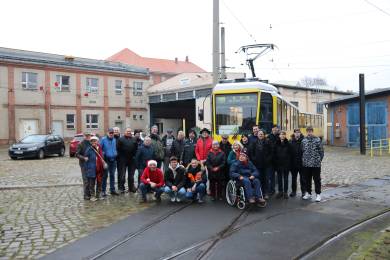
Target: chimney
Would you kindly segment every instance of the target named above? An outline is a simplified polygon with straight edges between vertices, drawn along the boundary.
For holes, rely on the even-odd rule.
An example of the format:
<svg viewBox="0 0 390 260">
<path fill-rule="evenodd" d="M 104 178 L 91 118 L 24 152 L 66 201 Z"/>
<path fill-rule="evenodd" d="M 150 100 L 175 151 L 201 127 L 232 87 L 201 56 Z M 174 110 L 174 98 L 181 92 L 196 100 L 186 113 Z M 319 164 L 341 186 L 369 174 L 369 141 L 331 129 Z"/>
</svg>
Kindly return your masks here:
<svg viewBox="0 0 390 260">
<path fill-rule="evenodd" d="M 176 56 L 175 61 L 176 65 L 178 62 L 178 58 Z"/>
<path fill-rule="evenodd" d="M 186 56 L 185 61 L 186 62 L 188 63 L 189 62 L 189 58 L 190 57 Z"/>
</svg>

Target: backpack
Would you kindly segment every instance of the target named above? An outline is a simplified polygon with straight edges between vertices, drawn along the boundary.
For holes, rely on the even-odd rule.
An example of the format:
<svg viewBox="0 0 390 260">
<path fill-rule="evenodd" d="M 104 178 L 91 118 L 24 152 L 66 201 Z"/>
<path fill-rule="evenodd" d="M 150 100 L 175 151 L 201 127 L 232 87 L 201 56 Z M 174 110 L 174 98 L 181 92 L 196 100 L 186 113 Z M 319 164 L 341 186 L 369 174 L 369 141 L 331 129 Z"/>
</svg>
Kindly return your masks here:
<svg viewBox="0 0 390 260">
<path fill-rule="evenodd" d="M 165 155 L 163 146 L 161 142 L 160 141 L 152 140 L 152 146 L 155 157 L 158 160 L 162 160 L 164 159 L 164 155 Z"/>
</svg>

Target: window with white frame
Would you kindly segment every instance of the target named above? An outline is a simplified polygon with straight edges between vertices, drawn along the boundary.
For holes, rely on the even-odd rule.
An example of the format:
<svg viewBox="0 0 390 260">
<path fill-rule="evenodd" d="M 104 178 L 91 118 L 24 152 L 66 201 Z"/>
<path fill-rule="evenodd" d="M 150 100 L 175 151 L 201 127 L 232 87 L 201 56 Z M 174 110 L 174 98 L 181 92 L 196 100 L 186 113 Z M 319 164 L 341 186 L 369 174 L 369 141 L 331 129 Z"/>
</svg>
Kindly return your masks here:
<svg viewBox="0 0 390 260">
<path fill-rule="evenodd" d="M 122 80 L 115 80 L 115 94 L 117 95 L 121 95 L 123 94 L 122 85 Z"/>
<path fill-rule="evenodd" d="M 133 114 L 133 120 L 137 120 L 137 115 L 135 114 Z"/>
<path fill-rule="evenodd" d="M 143 82 L 133 82 L 133 95 L 136 96 L 142 96 L 143 92 Z"/>
<path fill-rule="evenodd" d="M 57 90 L 60 92 L 69 92 L 70 90 L 70 76 L 62 75 L 56 75 L 56 81 L 58 84 Z"/>
<path fill-rule="evenodd" d="M 97 129 L 99 125 L 98 120 L 98 115 L 96 114 L 87 114 L 86 117 L 86 128 L 89 129 Z"/>
<path fill-rule="evenodd" d="M 139 119 L 141 120 L 145 119 L 143 117 L 143 115 L 139 115 Z"/>
<path fill-rule="evenodd" d="M 75 114 L 67 114 L 66 117 L 66 128 L 69 129 L 75 129 Z"/>
<path fill-rule="evenodd" d="M 98 79 L 96 78 L 87 78 L 86 81 L 86 91 L 89 93 L 97 94 L 98 92 Z"/>
<path fill-rule="evenodd" d="M 22 72 L 22 88 L 28 90 L 37 90 L 37 83 L 38 75 L 37 73 L 29 72 Z"/>
</svg>

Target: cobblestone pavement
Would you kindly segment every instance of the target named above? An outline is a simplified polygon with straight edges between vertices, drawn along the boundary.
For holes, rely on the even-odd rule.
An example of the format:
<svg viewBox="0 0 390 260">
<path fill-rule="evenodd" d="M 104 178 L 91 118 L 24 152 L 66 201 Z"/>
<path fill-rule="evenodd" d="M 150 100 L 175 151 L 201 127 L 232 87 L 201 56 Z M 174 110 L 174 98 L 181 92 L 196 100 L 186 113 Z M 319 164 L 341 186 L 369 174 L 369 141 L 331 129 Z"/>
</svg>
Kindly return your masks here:
<svg viewBox="0 0 390 260">
<path fill-rule="evenodd" d="M 21 258 L 38 258 L 68 243 L 102 227 L 106 226 L 146 207 L 138 204 L 133 194 L 127 194 L 117 197 L 110 197 L 106 200 L 94 202 L 82 200 L 80 172 L 77 159 L 66 157 L 62 158 L 53 157 L 42 160 L 21 160 L 13 161 L 8 158 L 6 148 L 0 148 L 0 259 Z M 346 185 L 359 182 L 365 179 L 379 177 L 390 173 L 390 157 L 378 157 L 360 156 L 358 151 L 341 148 L 334 148 L 326 147 L 322 176 L 324 185 Z"/>
</svg>

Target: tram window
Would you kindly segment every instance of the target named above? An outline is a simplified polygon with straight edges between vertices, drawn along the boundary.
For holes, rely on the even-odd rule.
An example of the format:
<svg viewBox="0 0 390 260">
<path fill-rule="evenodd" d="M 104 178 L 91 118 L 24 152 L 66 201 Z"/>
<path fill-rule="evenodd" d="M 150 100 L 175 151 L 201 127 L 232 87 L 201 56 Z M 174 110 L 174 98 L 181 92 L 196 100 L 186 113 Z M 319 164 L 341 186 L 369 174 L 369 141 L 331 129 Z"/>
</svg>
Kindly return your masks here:
<svg viewBox="0 0 390 260">
<path fill-rule="evenodd" d="M 299 117 L 298 126 L 300 128 L 304 128 L 305 126 L 305 114 L 299 113 Z"/>
<path fill-rule="evenodd" d="M 283 101 L 282 102 L 282 109 L 281 113 L 282 111 L 281 122 L 282 122 L 281 127 L 282 130 L 287 130 L 287 103 Z"/>
<path fill-rule="evenodd" d="M 287 103 L 287 120 L 286 118 L 287 122 L 287 130 L 291 130 L 291 108 Z"/>
<path fill-rule="evenodd" d="M 296 128 L 298 128 L 298 113 L 297 109 L 294 108 L 294 113 L 293 117 L 294 127 L 293 126 L 294 130 Z"/>
<path fill-rule="evenodd" d="M 216 95 L 215 109 L 216 113 L 216 131 L 218 135 L 225 134 L 242 134 L 246 133 L 248 134 L 252 131 L 252 127 L 256 124 L 256 119 L 258 108 L 258 93 L 248 93 L 246 94 L 236 94 Z"/>
<path fill-rule="evenodd" d="M 260 102 L 260 116 L 258 124 L 259 124 L 260 129 L 262 129 L 266 131 L 266 133 L 270 133 L 272 128 L 273 122 L 273 104 L 272 95 L 268 93 L 264 92 L 261 93 Z"/>
</svg>

